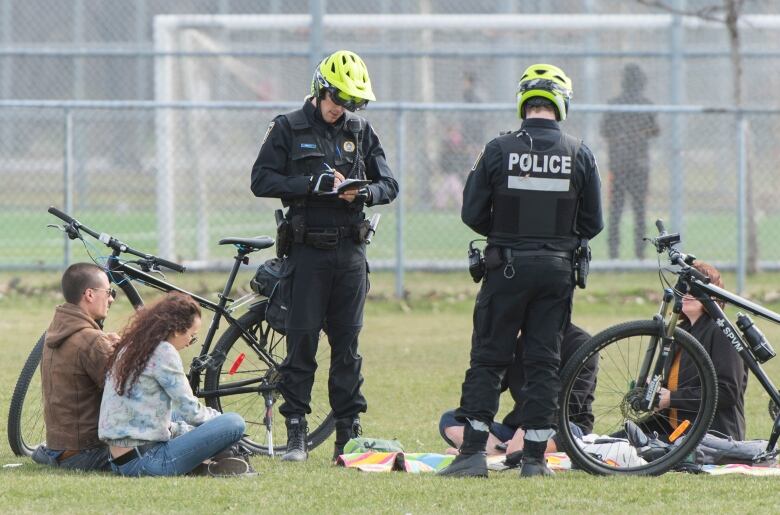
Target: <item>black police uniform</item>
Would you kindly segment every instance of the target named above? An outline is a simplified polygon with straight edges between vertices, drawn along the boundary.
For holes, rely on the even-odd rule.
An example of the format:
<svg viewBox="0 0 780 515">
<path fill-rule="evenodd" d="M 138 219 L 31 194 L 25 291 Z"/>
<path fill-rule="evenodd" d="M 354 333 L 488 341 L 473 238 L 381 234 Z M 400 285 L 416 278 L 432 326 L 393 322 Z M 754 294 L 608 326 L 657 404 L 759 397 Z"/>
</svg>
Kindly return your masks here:
<svg viewBox="0 0 780 515">
<path fill-rule="evenodd" d="M 362 327 L 364 305 L 368 282 L 365 244 L 355 242 L 354 226 L 365 218 L 362 201 L 347 202 L 334 196 L 317 196 L 310 194 L 310 177 L 326 171 L 326 164 L 347 176 L 358 174 L 370 179 L 368 205 L 387 204 L 397 196 L 398 186 L 388 166 L 379 139 L 367 120 L 347 111 L 333 126 L 323 120 L 319 110 L 307 99 L 301 109 L 277 117 L 271 122 L 252 170 L 251 190 L 256 196 L 280 198 L 288 208 L 287 219 L 303 220 L 306 233 L 293 244 L 285 263 L 280 288 L 290 288 L 291 300 L 286 320 L 287 356 L 280 369 L 282 376 L 280 388 L 285 401 L 280 407 L 280 413 L 287 418 L 310 414 L 311 391 L 317 364 L 315 359 L 320 331 L 325 326 L 332 350 L 329 374 L 329 399 L 336 418 L 352 417 L 366 411 L 366 401 L 359 389 L 363 380 L 360 372 L 362 359 L 358 352 L 358 335 Z M 324 245 L 315 237 L 324 230 L 336 234 L 335 245 Z M 359 121 L 359 125 L 346 123 L 350 119 Z M 357 134 L 350 132 L 351 128 L 359 128 Z"/>
<path fill-rule="evenodd" d="M 572 391 L 569 400 L 569 421 L 579 427 L 584 434 L 592 433 L 594 421 L 592 410 L 599 362 L 598 354 L 594 354 L 586 363 L 579 373 L 578 378 L 578 387 Z M 525 399 L 523 390 L 526 386 L 523 358 L 524 339 L 521 334 L 516 351 L 515 361 L 508 368 L 502 384 L 502 389 L 508 389 L 515 403 L 514 408 L 502 419 L 502 424 L 515 428 L 522 426 L 522 414 L 525 409 Z M 560 351 L 561 360 L 559 371 L 563 369 L 573 356 L 592 337 L 586 331 L 570 322 L 565 329 L 563 333 Z M 557 435 L 554 439 L 558 448 L 563 449 Z"/>
<path fill-rule="evenodd" d="M 603 228 L 598 170 L 591 151 L 578 140 L 561 132 L 558 123 L 552 120 L 534 118 L 524 120 L 519 131 L 504 135 L 489 142 L 469 175 L 463 194 L 462 221 L 488 239 L 487 257 L 488 269 L 475 306 L 470 366 L 463 384 L 460 408 L 455 417 L 464 422 L 469 418 L 489 425 L 497 411 L 501 381 L 506 369 L 512 364 L 518 331 L 524 335 L 523 356 L 525 383 L 522 393 L 525 405 L 517 421 L 525 430 L 554 428 L 560 382 L 558 374 L 562 333 L 570 318 L 573 284 L 572 255 L 579 238 L 594 238 Z"/>
</svg>

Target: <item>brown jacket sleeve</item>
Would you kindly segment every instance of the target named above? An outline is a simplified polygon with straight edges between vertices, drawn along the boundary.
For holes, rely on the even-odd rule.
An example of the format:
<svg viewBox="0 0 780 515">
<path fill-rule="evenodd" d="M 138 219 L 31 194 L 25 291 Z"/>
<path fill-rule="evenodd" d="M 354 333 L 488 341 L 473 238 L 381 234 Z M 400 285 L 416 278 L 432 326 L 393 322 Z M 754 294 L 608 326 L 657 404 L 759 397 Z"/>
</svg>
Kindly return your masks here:
<svg viewBox="0 0 780 515">
<path fill-rule="evenodd" d="M 88 350 L 79 354 L 81 358 L 84 369 L 96 384 L 102 389 L 105 383 L 107 362 L 113 350 L 113 346 L 107 337 L 104 332 L 98 332 L 90 345 Z"/>
</svg>

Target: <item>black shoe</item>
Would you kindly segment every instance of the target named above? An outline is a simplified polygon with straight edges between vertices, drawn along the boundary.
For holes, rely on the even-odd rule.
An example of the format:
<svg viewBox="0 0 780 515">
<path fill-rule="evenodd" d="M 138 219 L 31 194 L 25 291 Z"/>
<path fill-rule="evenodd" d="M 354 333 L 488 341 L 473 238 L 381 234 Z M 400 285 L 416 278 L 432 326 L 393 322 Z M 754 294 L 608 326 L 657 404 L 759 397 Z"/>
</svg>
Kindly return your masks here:
<svg viewBox="0 0 780 515">
<path fill-rule="evenodd" d="M 627 419 L 625 426 L 626 437 L 631 445 L 636 448 L 638 456 L 646 461 L 650 462 L 662 457 L 669 452 L 671 445 L 660 440 L 655 432 L 650 436 L 644 433 L 642 429 L 633 422 Z"/>
<path fill-rule="evenodd" d="M 357 438 L 362 435 L 362 429 L 359 417 L 336 419 L 336 438 L 334 446 L 334 450 L 332 460 L 335 462 L 344 452 L 344 448 L 347 442 L 353 438 Z"/>
<path fill-rule="evenodd" d="M 253 453 L 251 450 L 239 442 L 231 446 L 216 454 L 211 459 L 216 460 L 224 458 L 231 457 L 245 458 L 252 455 Z"/>
<path fill-rule="evenodd" d="M 522 457 L 522 463 L 520 473 L 520 477 L 549 476 L 555 475 L 553 471 L 546 466 L 546 459 L 527 456 Z"/>
<path fill-rule="evenodd" d="M 459 454 L 449 466 L 437 473 L 438 476 L 465 477 L 479 477 L 488 478 L 488 471 L 485 453 L 467 454 Z"/>
<path fill-rule="evenodd" d="M 307 447 L 307 423 L 305 418 L 292 417 L 286 420 L 287 432 L 287 451 L 280 460 L 285 461 L 301 462 L 306 460 L 308 456 Z"/>
</svg>

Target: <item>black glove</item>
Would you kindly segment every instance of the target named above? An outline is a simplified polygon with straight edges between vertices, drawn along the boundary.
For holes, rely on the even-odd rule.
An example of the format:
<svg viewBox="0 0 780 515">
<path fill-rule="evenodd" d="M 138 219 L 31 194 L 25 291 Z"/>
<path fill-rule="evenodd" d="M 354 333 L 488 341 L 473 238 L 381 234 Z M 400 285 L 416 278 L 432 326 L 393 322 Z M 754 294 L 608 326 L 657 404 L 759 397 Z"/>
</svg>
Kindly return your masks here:
<svg viewBox="0 0 780 515">
<path fill-rule="evenodd" d="M 309 192 L 314 193 L 328 193 L 334 191 L 335 179 L 335 174 L 326 172 L 320 174 L 311 176 L 309 183 Z"/>
<path fill-rule="evenodd" d="M 356 193 L 355 201 L 360 202 L 366 204 L 370 203 L 372 199 L 372 195 L 370 189 L 364 186 L 358 190 L 357 195 Z"/>
</svg>

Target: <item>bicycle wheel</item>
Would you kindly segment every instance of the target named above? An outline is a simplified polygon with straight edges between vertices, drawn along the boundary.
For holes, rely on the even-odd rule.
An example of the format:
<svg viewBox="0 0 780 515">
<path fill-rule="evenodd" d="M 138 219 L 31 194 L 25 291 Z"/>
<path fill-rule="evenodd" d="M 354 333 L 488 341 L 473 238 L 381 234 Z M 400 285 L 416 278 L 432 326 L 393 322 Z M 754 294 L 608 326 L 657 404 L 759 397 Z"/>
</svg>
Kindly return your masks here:
<svg viewBox="0 0 780 515">
<path fill-rule="evenodd" d="M 680 358 L 679 365 L 670 366 L 669 378 L 676 373 L 677 389 L 685 397 L 678 400 L 686 407 L 675 410 L 651 411 L 643 410 L 639 404 L 646 389 L 635 385 L 650 341 L 658 334 L 658 323 L 652 320 L 622 323 L 597 334 L 572 357 L 562 372 L 562 387 L 559 403 L 559 434 L 566 451 L 574 464 L 591 473 L 604 475 L 611 474 L 657 475 L 668 471 L 688 456 L 704 436 L 713 418 L 717 399 L 716 375 L 712 362 L 701 345 L 693 336 L 679 328 L 675 330 L 674 336 Z M 625 423 L 628 419 L 648 434 L 657 428 L 663 434 L 677 427 L 682 436 L 668 446 L 666 454 L 652 458 L 631 446 L 626 438 Z M 567 421 L 580 419 L 589 416 L 593 423 L 592 433 L 599 436 L 576 440 Z M 578 404 L 569 402 L 570 398 L 585 395 L 590 390 L 594 398 L 591 409 L 577 408 Z M 599 364 L 595 375 L 579 374 L 593 355 L 598 355 Z M 656 351 L 653 366 L 660 353 Z"/>
<path fill-rule="evenodd" d="M 230 388 L 238 383 L 248 386 L 260 385 L 273 387 L 279 380 L 278 366 L 287 354 L 285 336 L 272 330 L 265 321 L 263 306 L 259 306 L 246 313 L 238 319 L 238 324 L 252 334 L 261 347 L 272 357 L 274 364 L 270 366 L 263 361 L 256 350 L 246 341 L 237 327 L 231 326 L 220 338 L 212 355 L 224 353 L 225 358 L 219 367 L 206 370 L 205 387 L 208 391 Z M 257 393 L 215 395 L 206 399 L 207 405 L 223 412 L 236 412 L 243 416 L 246 422 L 246 435 L 242 443 L 255 453 L 270 454 L 268 433 L 264 420 L 266 409 L 264 395 Z M 321 338 L 316 360 L 325 369 L 315 376 L 310 407 L 312 412 L 306 416 L 309 428 L 308 439 L 308 449 L 313 449 L 328 438 L 335 428 L 333 415 L 330 409 L 327 388 L 327 368 L 330 362 L 330 345 Z M 273 401 L 272 410 L 272 445 L 274 454 L 286 452 L 286 430 L 284 418 L 277 410 L 283 400 L 278 390 L 272 388 L 270 393 Z"/>
<path fill-rule="evenodd" d="M 35 448 L 45 441 L 45 428 L 40 371 L 40 364 L 45 336 L 45 332 L 36 343 L 27 359 L 18 379 L 11 399 L 8 418 L 7 433 L 10 446 L 16 456 L 31 456 Z"/>
</svg>

